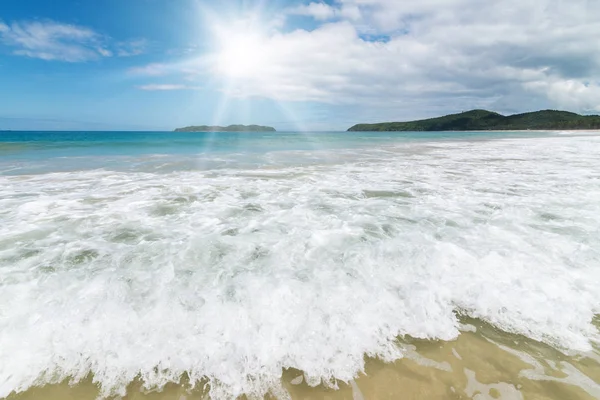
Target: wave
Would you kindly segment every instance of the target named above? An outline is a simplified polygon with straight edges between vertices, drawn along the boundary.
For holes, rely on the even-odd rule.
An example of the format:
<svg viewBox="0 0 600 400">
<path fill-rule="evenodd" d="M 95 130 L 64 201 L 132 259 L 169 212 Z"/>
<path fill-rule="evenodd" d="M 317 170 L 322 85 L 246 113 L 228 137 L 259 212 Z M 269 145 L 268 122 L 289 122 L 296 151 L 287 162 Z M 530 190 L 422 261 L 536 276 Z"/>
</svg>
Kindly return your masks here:
<svg viewBox="0 0 600 400">
<path fill-rule="evenodd" d="M 278 385 L 284 367 L 302 370 L 310 385 L 334 379 L 350 381 L 364 368 L 364 355 L 390 361 L 403 356 L 396 337 L 450 340 L 460 335 L 459 315 L 480 318 L 503 330 L 547 343 L 565 352 L 589 352 L 600 339 L 592 318 L 600 312 L 600 237 L 597 230 L 600 225 L 600 138 L 572 137 L 450 143 L 440 143 L 420 152 L 404 145 L 334 163 L 261 168 L 251 170 L 175 171 L 167 173 L 88 171 L 0 177 L 0 349 L 0 398 L 42 383 L 60 382 L 70 376 L 76 382 L 92 373 L 104 396 L 124 394 L 128 384 L 140 376 L 148 388 L 159 388 L 186 375 L 191 382 L 208 380 L 213 398 L 233 398 L 243 394 L 260 396 Z"/>
</svg>

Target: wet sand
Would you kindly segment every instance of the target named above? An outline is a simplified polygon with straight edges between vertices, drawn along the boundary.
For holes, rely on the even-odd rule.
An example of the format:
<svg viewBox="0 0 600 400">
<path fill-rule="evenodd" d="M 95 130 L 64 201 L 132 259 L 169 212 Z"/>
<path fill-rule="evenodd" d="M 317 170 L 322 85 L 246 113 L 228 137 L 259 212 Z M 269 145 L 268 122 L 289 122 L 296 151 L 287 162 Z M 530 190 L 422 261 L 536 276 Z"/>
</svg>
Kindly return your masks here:
<svg viewBox="0 0 600 400">
<path fill-rule="evenodd" d="M 518 335 L 507 334 L 477 320 L 465 320 L 464 331 L 456 340 L 447 342 L 441 341 L 419 340 L 407 338 L 398 340 L 398 345 L 405 349 L 406 357 L 390 364 L 376 359 L 366 359 L 365 372 L 352 382 L 333 382 L 312 387 L 307 384 L 301 371 L 290 369 L 282 372 L 282 389 L 273 391 L 266 399 L 324 400 L 399 399 L 560 399 L 579 400 L 600 398 L 600 350 L 597 345 L 590 354 L 567 355 L 549 346 Z M 92 400 L 98 397 L 99 391 L 90 378 L 71 387 L 68 382 L 31 389 L 23 393 L 10 395 L 9 400 Z M 123 399 L 136 400 L 183 400 L 210 399 L 206 390 L 190 390 L 184 379 L 180 385 L 169 384 L 160 392 L 143 390 L 141 382 L 132 383 Z"/>
</svg>

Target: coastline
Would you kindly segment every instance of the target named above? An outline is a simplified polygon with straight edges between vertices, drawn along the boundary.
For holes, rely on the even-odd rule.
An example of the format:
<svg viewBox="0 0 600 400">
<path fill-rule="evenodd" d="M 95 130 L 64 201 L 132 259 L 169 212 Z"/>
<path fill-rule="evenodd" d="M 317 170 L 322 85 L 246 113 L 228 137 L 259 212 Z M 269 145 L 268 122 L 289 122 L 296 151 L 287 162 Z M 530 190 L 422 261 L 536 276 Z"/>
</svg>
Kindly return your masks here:
<svg viewBox="0 0 600 400">
<path fill-rule="evenodd" d="M 210 137 L 210 146 L 219 150 L 183 160 L 179 149 L 207 144 L 201 137 L 176 143 L 167 157 L 151 155 L 166 144 L 162 136 L 132 136 L 126 147 L 96 145 L 93 135 L 87 147 L 61 140 L 51 144 L 52 153 L 38 144 L 18 151 L 19 162 L 29 167 L 40 159 L 38 174 L 30 175 L 31 169 L 2 177 L 4 243 L 11 256 L 1 258 L 5 310 L 2 363 L 2 394 L 67 379 L 65 383 L 34 388 L 9 399 L 96 399 L 102 384 L 107 396 L 129 389 L 126 399 L 201 399 L 206 393 L 200 390 L 189 393 L 183 375 L 202 382 L 205 375 L 225 384 L 213 400 L 259 396 L 272 384 L 288 392 L 274 392 L 282 399 L 395 399 L 405 397 L 443 399 L 508 397 L 589 399 L 599 397 L 600 366 L 598 309 L 597 238 L 599 185 L 594 173 L 600 151 L 600 136 L 537 134 L 424 135 L 425 141 L 404 140 L 401 135 L 346 135 L 342 133 L 323 137 L 324 150 L 306 146 L 303 135 L 282 137 L 288 151 L 266 153 L 278 135 L 248 135 L 236 143 L 261 148 L 261 157 L 238 156 L 225 138 Z M 348 381 L 310 387 L 300 370 L 319 378 L 337 377 Z M 114 148 L 124 153 L 141 149 L 147 154 L 120 159 Z M 140 375 L 155 391 L 141 393 Z M 483 320 L 460 319 L 461 312 Z M 335 145 L 342 142 L 350 148 L 341 152 Z M 84 380 L 70 386 L 69 376 Z M 35 316 L 39 330 L 27 323 Z M 507 332 L 518 332 L 547 344 Z M 207 164 L 212 156 L 222 164 Z M 379 355 L 385 362 L 364 356 Z M 372 138 L 384 138 L 376 147 Z"/>
<path fill-rule="evenodd" d="M 451 131 L 455 129 L 464 131 L 476 129 L 489 130 L 542 130 L 546 129 L 557 130 L 600 129 L 600 115 L 581 115 L 571 112 L 555 110 L 543 110 L 505 116 L 496 112 L 480 109 L 475 109 L 468 111 L 420 120 L 406 121 L 370 123 L 360 123 L 354 125 L 347 130 L 352 131 L 368 130 L 385 131 L 434 131 L 438 130 Z"/>
<path fill-rule="evenodd" d="M 454 130 L 432 131 L 365 131 L 345 131 L 346 133 L 351 132 L 366 132 L 389 133 L 470 133 L 487 132 L 510 133 L 596 133 L 600 134 L 600 129 L 592 130 L 501 130 L 495 129 L 493 130 Z"/>
<path fill-rule="evenodd" d="M 479 320 L 467 319 L 462 326 L 462 332 L 456 340 L 446 341 L 398 338 L 398 346 L 403 349 L 404 358 L 391 362 L 366 357 L 364 371 L 352 381 L 347 382 L 335 381 L 314 386 L 309 385 L 300 370 L 289 368 L 282 371 L 280 388 L 271 390 L 265 399 L 277 398 L 294 400 L 307 399 L 349 400 L 410 398 L 419 399 L 521 399 L 534 398 L 547 400 L 561 398 L 573 400 L 592 400 L 600 396 L 600 356 L 591 354 L 568 356 L 549 346 L 521 336 L 500 331 Z M 69 382 L 32 388 L 22 393 L 9 395 L 8 400 L 33 400 L 41 398 L 48 400 L 95 400 L 100 393 L 91 376 L 72 386 Z M 191 390 L 185 382 L 181 384 L 168 383 L 162 390 L 146 390 L 139 379 L 129 385 L 125 398 L 132 400 L 190 400 L 211 399 L 208 386 Z"/>
<path fill-rule="evenodd" d="M 584 130 L 539 130 L 534 130 L 480 130 L 458 131 L 445 131 L 448 132 L 505 132 L 528 133 L 558 133 L 562 132 L 567 133 L 578 133 L 582 132 L 587 133 L 600 133 L 600 129 Z"/>
</svg>

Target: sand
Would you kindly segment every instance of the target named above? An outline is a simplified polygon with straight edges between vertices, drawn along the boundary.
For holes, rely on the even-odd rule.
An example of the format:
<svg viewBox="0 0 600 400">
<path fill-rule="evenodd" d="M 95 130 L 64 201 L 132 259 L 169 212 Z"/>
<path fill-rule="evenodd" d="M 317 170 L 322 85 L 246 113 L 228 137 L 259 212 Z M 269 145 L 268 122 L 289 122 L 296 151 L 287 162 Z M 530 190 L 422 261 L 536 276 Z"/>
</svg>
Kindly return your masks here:
<svg viewBox="0 0 600 400">
<path fill-rule="evenodd" d="M 600 352 L 598 348 L 589 354 L 567 355 L 547 345 L 519 336 L 500 331 L 480 321 L 467 320 L 464 326 L 464 331 L 456 340 L 447 342 L 404 338 L 397 341 L 406 351 L 406 357 L 393 363 L 387 363 L 374 359 L 366 359 L 365 372 L 350 383 L 337 382 L 311 387 L 307 384 L 301 371 L 291 369 L 283 371 L 281 389 L 266 397 L 299 400 L 325 399 L 329 400 L 394 399 L 559 399 L 579 400 L 600 398 Z M 99 391 L 90 378 L 73 386 L 66 383 L 35 388 L 19 394 L 9 396 L 10 400 L 76 400 L 96 399 Z M 124 399 L 137 400 L 192 400 L 209 398 L 205 390 L 189 390 L 186 384 L 170 384 L 160 392 L 145 392 L 139 381 L 130 386 Z"/>
</svg>

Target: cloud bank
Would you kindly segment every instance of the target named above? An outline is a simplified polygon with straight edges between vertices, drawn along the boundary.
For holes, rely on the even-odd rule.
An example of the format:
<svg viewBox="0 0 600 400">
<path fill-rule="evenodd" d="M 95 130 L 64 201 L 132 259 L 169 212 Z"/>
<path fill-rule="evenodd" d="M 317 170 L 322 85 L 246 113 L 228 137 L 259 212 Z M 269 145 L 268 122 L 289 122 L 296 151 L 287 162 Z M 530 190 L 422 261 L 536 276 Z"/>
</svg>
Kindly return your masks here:
<svg viewBox="0 0 600 400">
<path fill-rule="evenodd" d="M 222 82 L 222 89 L 233 96 L 261 96 L 283 101 L 313 101 L 331 104 L 355 104 L 397 108 L 462 109 L 486 107 L 498 110 L 526 110 L 549 106 L 583 112 L 600 111 L 600 17 L 600 2 L 577 0 L 562 2 L 551 0 L 506 0 L 499 2 L 476 0 L 339 0 L 332 4 L 318 2 L 306 3 L 286 9 L 283 14 L 289 21 L 298 16 L 314 20 L 312 28 L 290 27 L 281 31 L 249 36 L 248 32 L 232 32 L 230 43 L 242 38 L 239 46 L 231 45 L 184 67 L 197 66 L 198 72 Z"/>
</svg>

